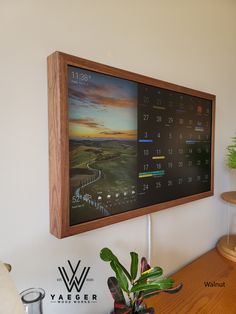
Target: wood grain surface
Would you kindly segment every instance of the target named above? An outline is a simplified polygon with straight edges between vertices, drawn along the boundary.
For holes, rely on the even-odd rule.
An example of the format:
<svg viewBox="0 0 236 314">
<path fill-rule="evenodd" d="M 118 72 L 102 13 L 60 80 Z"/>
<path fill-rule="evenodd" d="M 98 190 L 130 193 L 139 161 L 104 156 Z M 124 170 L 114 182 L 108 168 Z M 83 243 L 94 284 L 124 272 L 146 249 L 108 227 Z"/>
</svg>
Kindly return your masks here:
<svg viewBox="0 0 236 314">
<path fill-rule="evenodd" d="M 193 314 L 197 313 L 204 314 L 236 314 L 236 263 L 233 262 L 226 259 L 218 253 L 216 249 L 210 251 L 186 266 L 172 276 L 175 279 L 176 283 L 183 282 L 183 289 L 178 294 L 171 295 L 164 293 L 151 298 L 146 301 L 148 306 L 154 306 L 156 314 Z"/>
<path fill-rule="evenodd" d="M 232 261 L 235 262 L 236 262 L 236 235 L 225 235 L 219 240 L 217 244 L 217 248 L 220 254 Z"/>
<path fill-rule="evenodd" d="M 225 192 L 221 194 L 222 199 L 229 203 L 235 204 L 236 206 L 236 191 L 228 191 L 230 192 Z"/>
</svg>

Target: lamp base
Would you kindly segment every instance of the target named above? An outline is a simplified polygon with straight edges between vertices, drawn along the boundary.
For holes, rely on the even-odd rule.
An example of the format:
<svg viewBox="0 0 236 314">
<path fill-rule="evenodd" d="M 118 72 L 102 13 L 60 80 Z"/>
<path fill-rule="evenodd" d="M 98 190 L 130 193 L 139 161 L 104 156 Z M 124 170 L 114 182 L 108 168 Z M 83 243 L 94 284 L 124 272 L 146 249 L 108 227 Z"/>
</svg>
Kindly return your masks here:
<svg viewBox="0 0 236 314">
<path fill-rule="evenodd" d="M 221 238 L 220 239 L 217 244 L 217 248 L 220 254 L 226 258 L 234 262 L 236 262 L 236 235 L 230 235 L 228 236 L 226 235 Z"/>
</svg>

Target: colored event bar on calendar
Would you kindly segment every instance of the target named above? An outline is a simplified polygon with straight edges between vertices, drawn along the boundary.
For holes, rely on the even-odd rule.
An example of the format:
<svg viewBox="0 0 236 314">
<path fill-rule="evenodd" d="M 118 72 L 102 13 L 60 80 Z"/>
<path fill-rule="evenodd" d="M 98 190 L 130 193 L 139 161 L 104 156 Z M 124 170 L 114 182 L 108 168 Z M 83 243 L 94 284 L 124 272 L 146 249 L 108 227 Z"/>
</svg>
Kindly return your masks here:
<svg viewBox="0 0 236 314">
<path fill-rule="evenodd" d="M 165 172 L 164 170 L 156 170 L 158 171 L 144 172 L 139 173 L 139 178 L 151 177 L 156 176 L 164 176 Z"/>
<path fill-rule="evenodd" d="M 141 143 L 153 143 L 153 140 L 151 139 L 139 139 L 138 141 Z"/>
</svg>

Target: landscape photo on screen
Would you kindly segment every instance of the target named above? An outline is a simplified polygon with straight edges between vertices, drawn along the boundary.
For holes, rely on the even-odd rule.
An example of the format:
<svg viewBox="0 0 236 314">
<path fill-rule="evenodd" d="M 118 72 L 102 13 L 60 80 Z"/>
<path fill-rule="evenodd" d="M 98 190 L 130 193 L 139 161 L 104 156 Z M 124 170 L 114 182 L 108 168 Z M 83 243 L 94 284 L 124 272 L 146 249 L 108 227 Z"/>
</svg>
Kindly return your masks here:
<svg viewBox="0 0 236 314">
<path fill-rule="evenodd" d="M 68 104 L 69 126 L 70 196 L 70 226 L 138 208 L 136 197 L 137 191 L 137 83 L 72 66 L 68 66 Z"/>
</svg>

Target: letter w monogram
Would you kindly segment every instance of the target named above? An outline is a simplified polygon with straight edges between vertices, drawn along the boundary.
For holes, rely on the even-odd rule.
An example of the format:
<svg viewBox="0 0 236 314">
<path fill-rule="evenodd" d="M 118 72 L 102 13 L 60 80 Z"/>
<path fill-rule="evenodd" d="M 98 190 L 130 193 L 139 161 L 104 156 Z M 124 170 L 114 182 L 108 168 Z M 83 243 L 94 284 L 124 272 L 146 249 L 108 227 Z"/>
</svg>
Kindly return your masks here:
<svg viewBox="0 0 236 314">
<path fill-rule="evenodd" d="M 82 288 L 87 276 L 90 269 L 90 267 L 84 267 L 80 275 L 79 279 L 77 278 L 76 273 L 80 264 L 81 261 L 79 260 L 75 268 L 74 269 L 70 261 L 68 259 L 68 263 L 72 274 L 70 279 L 64 267 L 58 267 L 58 268 L 68 292 L 71 292 L 74 286 L 76 288 L 77 292 L 80 292 Z"/>
</svg>

